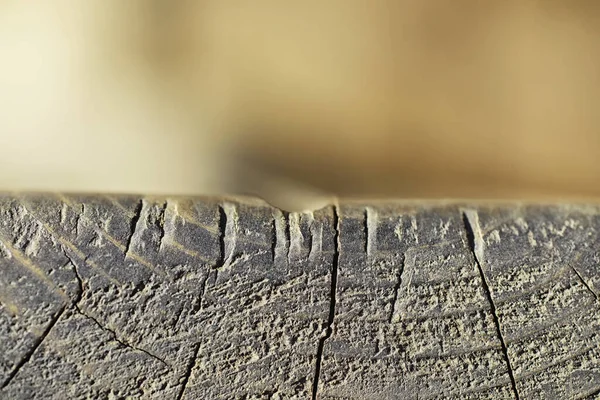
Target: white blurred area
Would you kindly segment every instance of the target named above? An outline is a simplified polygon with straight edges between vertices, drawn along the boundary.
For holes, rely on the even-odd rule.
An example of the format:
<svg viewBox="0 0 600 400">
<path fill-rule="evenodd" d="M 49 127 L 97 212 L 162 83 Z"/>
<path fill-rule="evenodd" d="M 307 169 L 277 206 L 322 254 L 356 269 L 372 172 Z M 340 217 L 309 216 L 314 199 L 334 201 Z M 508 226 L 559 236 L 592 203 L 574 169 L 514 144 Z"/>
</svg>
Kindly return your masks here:
<svg viewBox="0 0 600 400">
<path fill-rule="evenodd" d="M 170 95 L 168 76 L 160 76 L 151 59 L 144 59 L 144 37 L 151 22 L 143 13 L 145 8 L 139 1 L 125 2 L 109 0 L 89 0 L 25 1 L 1 0 L 0 5 L 0 158 L 0 189 L 11 190 L 148 193 L 158 194 L 201 193 L 211 186 L 205 171 L 215 155 L 214 139 L 208 140 L 199 119 L 192 117 L 182 105 L 183 99 Z"/>
<path fill-rule="evenodd" d="M 571 199 L 597 199 L 600 192 L 600 6 L 591 1 L 378 0 L 336 0 L 292 2 L 269 0 L 128 1 L 106 0 L 0 0 L 0 190 L 17 190 L 175 194 L 253 193 L 287 209 L 302 209 L 322 205 L 333 195 L 348 197 Z"/>
</svg>

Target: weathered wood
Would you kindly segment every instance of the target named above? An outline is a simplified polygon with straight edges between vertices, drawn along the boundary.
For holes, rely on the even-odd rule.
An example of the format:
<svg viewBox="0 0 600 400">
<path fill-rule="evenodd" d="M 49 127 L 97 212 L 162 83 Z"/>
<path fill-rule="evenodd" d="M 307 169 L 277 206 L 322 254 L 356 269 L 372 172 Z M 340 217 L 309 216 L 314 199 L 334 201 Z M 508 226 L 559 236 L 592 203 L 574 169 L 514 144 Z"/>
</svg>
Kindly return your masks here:
<svg viewBox="0 0 600 400">
<path fill-rule="evenodd" d="M 174 199 L 124 196 L 40 195 L 3 195 L 0 199 L 0 398 L 15 399 L 41 398 L 271 399 L 590 398 L 600 393 L 599 250 L 600 207 L 591 206 L 452 205 L 385 203 L 345 203 L 310 213 L 285 213 L 253 199 Z"/>
</svg>

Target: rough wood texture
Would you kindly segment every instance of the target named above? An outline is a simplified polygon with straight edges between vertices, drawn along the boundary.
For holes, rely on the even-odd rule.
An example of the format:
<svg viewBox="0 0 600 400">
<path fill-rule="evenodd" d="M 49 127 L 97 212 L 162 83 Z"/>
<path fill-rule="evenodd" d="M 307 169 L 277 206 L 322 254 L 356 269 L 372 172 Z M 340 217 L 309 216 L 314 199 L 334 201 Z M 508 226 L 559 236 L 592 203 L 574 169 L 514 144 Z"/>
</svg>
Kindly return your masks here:
<svg viewBox="0 0 600 400">
<path fill-rule="evenodd" d="M 600 305 L 598 301 L 600 252 L 597 248 L 600 208 L 579 206 L 499 206 L 376 204 L 342 204 L 311 213 L 285 213 L 250 199 L 172 199 L 119 197 L 38 195 L 0 196 L 0 399 L 156 398 L 161 399 L 357 399 L 596 398 L 600 392 Z"/>
</svg>

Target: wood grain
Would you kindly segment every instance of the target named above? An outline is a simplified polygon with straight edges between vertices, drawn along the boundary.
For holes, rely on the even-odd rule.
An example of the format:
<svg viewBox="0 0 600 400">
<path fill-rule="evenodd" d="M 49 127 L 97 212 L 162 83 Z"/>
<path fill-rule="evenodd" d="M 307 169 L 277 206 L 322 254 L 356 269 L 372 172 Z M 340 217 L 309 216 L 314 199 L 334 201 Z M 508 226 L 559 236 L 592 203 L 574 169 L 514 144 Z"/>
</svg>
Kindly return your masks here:
<svg viewBox="0 0 600 400">
<path fill-rule="evenodd" d="M 0 199 L 0 399 L 122 398 L 191 399 L 361 399 L 596 398 L 600 392 L 598 233 L 600 210 L 598 206 L 501 204 L 497 205 L 347 202 L 312 212 L 286 213 L 250 198 L 158 198 L 150 197 L 5 194 Z"/>
</svg>

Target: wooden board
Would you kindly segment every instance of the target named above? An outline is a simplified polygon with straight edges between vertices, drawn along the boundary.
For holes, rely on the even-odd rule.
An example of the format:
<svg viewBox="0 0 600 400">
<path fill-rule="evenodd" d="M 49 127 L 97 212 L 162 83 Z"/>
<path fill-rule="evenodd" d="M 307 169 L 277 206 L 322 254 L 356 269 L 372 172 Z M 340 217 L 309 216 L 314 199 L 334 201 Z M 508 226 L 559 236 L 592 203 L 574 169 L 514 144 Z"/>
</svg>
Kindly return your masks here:
<svg viewBox="0 0 600 400">
<path fill-rule="evenodd" d="M 129 196 L 7 195 L 0 196 L 0 399 L 148 398 L 153 399 L 371 399 L 596 398 L 600 392 L 600 281 L 598 238 L 600 207 L 564 205 L 489 205 L 402 203 L 344 203 L 308 213 L 286 213 L 253 199 L 230 198 L 173 199 Z"/>
</svg>

